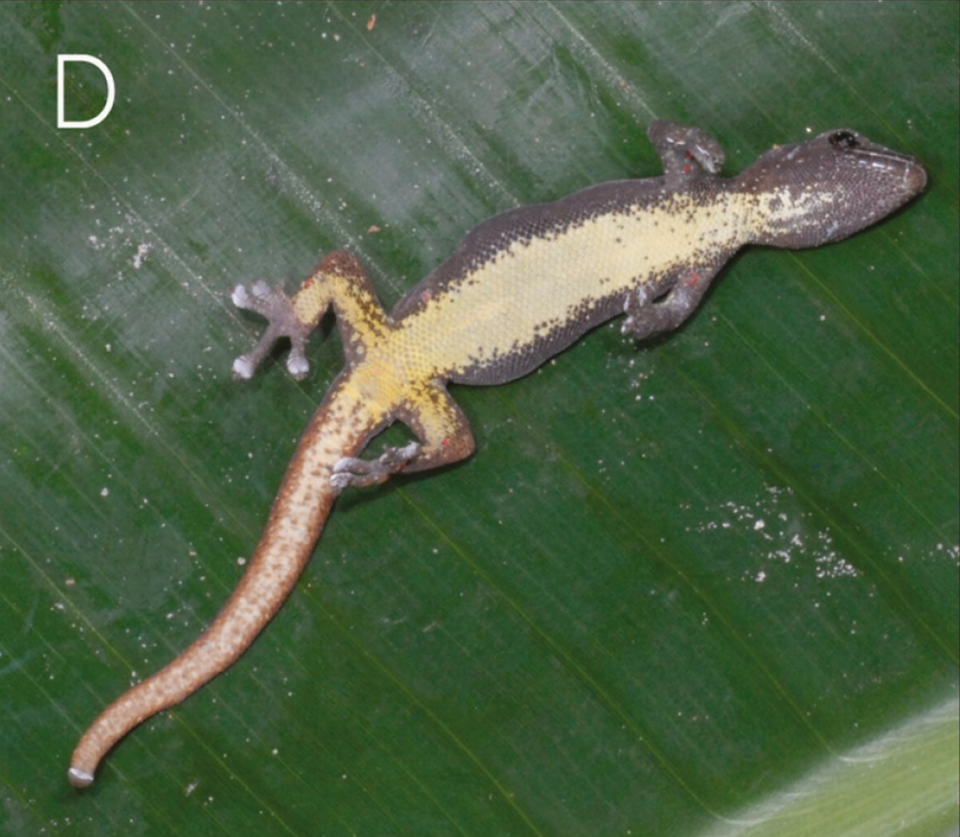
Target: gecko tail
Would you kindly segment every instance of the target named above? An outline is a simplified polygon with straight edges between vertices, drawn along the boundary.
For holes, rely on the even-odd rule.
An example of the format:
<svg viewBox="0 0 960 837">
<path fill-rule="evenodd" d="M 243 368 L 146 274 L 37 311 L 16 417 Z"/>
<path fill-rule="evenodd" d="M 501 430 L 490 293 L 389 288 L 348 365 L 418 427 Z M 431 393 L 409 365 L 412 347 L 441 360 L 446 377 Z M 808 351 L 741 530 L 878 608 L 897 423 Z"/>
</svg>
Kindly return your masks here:
<svg viewBox="0 0 960 837">
<path fill-rule="evenodd" d="M 74 787 L 83 788 L 92 785 L 99 762 L 129 732 L 151 717 L 181 702 L 225 670 L 243 654 L 267 624 L 292 590 L 312 550 L 314 538 L 309 538 L 294 557 L 287 551 L 289 564 L 279 579 L 279 562 L 262 546 L 236 591 L 216 619 L 199 638 L 178 657 L 158 672 L 130 689 L 106 708 L 83 735 L 73 753 L 67 775 L 68 780 Z M 272 585 L 268 600 L 262 599 L 267 584 Z"/>
<path fill-rule="evenodd" d="M 347 384 L 348 376 L 341 376 L 333 385 L 303 435 L 282 482 L 255 555 L 233 594 L 210 626 L 186 650 L 158 672 L 127 691 L 105 709 L 82 736 L 73 754 L 67 776 L 70 783 L 81 789 L 92 784 L 100 761 L 127 733 L 156 714 L 181 702 L 234 663 L 249 647 L 274 616 L 294 588 L 311 555 L 335 501 L 347 483 L 333 479 L 338 461 L 359 455 L 371 435 L 383 425 L 383 416 L 365 409 L 362 393 Z"/>
</svg>

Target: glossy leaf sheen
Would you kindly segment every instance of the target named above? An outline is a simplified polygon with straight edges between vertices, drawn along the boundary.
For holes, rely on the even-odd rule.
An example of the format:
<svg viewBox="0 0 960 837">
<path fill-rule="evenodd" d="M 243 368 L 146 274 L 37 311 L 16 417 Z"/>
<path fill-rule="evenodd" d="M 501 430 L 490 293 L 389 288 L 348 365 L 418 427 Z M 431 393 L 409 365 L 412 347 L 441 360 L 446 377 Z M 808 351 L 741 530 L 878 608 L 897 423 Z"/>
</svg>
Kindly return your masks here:
<svg viewBox="0 0 960 837">
<path fill-rule="evenodd" d="M 0 4 L 0 729 L 0 834 L 146 834 L 674 835 L 949 834 L 957 829 L 958 419 L 957 5 L 953 3 L 216 3 Z M 644 129 L 653 117 L 698 124 L 719 138 L 735 173 L 770 146 L 842 126 L 919 157 L 930 168 L 931 188 L 916 204 L 869 232 L 818 252 L 747 251 L 730 264 L 702 310 L 679 334 L 639 349 L 605 326 L 536 374 L 506 387 L 455 391 L 474 427 L 479 453 L 463 466 L 343 496 L 297 591 L 254 648 L 225 676 L 135 732 L 107 758 L 95 787 L 78 794 L 63 774 L 77 737 L 108 700 L 182 650 L 218 611 L 252 551 L 293 444 L 343 357 L 334 333 L 312 343 L 313 374 L 298 384 L 275 362 L 245 386 L 230 381 L 230 360 L 249 346 L 262 324 L 229 306 L 232 284 L 261 276 L 293 286 L 324 251 L 346 245 L 363 259 L 388 305 L 451 252 L 464 232 L 498 210 L 555 198 L 600 180 L 660 173 Z M 117 105 L 97 129 L 55 129 L 56 54 L 97 54 L 116 77 Z M 94 69 L 79 67 L 68 75 L 68 115 L 80 119 L 100 109 L 106 88 Z"/>
</svg>

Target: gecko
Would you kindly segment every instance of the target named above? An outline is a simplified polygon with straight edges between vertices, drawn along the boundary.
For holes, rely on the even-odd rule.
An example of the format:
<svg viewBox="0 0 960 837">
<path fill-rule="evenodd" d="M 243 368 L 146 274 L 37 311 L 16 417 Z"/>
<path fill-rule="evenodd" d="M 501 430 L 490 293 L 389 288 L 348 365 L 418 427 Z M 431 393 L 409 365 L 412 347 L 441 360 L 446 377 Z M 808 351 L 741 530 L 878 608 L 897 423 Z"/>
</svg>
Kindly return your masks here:
<svg viewBox="0 0 960 837">
<path fill-rule="evenodd" d="M 305 352 L 309 335 L 331 308 L 344 346 L 345 366 L 332 383 L 303 434 L 283 478 L 253 558 L 225 606 L 198 639 L 163 669 L 129 689 L 100 714 L 75 746 L 67 778 L 77 788 L 91 785 L 100 760 L 131 730 L 156 713 L 177 704 L 234 663 L 262 631 L 292 591 L 310 557 L 337 497 L 347 488 L 381 484 L 388 478 L 445 466 L 469 457 L 476 446 L 468 420 L 448 391 L 448 384 L 500 385 L 532 372 L 597 326 L 623 313 L 623 334 L 640 341 L 675 329 L 691 316 L 722 266 L 743 246 L 751 244 L 797 249 L 837 242 L 879 221 L 921 193 L 928 179 L 924 167 L 913 157 L 887 149 L 848 129 L 833 130 L 801 143 L 774 146 L 735 178 L 719 177 L 725 154 L 717 140 L 699 128 L 655 120 L 646 133 L 662 160 L 662 176 L 604 182 L 553 202 L 515 208 L 486 220 L 466 235 L 451 256 L 411 290 L 387 314 L 358 259 L 341 249 L 325 256 L 292 297 L 262 279 L 233 289 L 233 304 L 266 317 L 269 326 L 252 350 L 233 361 L 234 378 L 249 379 L 280 338 L 289 339 L 288 371 L 299 380 L 310 371 Z M 361 456 L 371 439 L 396 421 L 408 426 L 415 440 L 401 446 L 389 446 L 375 459 Z"/>
</svg>

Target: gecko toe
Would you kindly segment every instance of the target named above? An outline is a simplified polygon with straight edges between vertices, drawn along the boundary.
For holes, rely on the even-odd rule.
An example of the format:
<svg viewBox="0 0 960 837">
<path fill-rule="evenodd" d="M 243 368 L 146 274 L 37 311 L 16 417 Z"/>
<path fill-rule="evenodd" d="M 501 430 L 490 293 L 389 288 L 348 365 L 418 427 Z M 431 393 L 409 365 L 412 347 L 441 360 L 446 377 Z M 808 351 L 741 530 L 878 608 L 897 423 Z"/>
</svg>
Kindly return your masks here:
<svg viewBox="0 0 960 837">
<path fill-rule="evenodd" d="M 233 363 L 232 368 L 235 380 L 249 380 L 255 372 L 256 364 L 245 355 L 236 358 Z"/>
</svg>

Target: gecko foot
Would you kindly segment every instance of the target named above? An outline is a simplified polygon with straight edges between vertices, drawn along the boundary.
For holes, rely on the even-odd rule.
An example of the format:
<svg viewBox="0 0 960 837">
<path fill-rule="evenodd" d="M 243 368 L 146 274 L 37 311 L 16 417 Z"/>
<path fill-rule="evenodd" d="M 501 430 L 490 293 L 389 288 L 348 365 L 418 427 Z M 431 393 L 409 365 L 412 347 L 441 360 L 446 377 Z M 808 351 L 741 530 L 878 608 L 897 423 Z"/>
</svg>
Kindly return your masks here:
<svg viewBox="0 0 960 837">
<path fill-rule="evenodd" d="M 621 331 L 639 341 L 678 328 L 696 310 L 719 268 L 711 263 L 700 266 L 694 265 L 673 271 L 661 278 L 644 282 L 627 295 L 623 308 L 627 316 Z"/>
<path fill-rule="evenodd" d="M 690 308 L 683 284 L 658 283 L 654 285 L 648 282 L 643 284 L 631 293 L 625 301 L 624 310 L 627 316 L 622 325 L 622 333 L 630 336 L 637 340 L 642 340 L 673 329 L 684 319 Z"/>
<path fill-rule="evenodd" d="M 284 336 L 291 340 L 291 349 L 286 365 L 291 374 L 298 379 L 303 378 L 309 370 L 309 364 L 305 356 L 305 347 L 310 328 L 298 319 L 290 300 L 280 287 L 274 287 L 259 279 L 249 289 L 243 285 L 237 285 L 230 296 L 238 308 L 254 311 L 268 319 L 268 325 L 261 338 L 251 351 L 237 358 L 233 364 L 234 377 L 241 381 L 252 377 L 257 367 L 267 355 L 276 341 Z"/>
<path fill-rule="evenodd" d="M 334 466 L 330 484 L 335 488 L 342 489 L 348 486 L 366 486 L 382 483 L 391 475 L 400 471 L 420 453 L 421 445 L 417 442 L 411 442 L 403 447 L 387 447 L 381 456 L 373 461 L 355 457 L 346 457 L 339 460 Z"/>
<path fill-rule="evenodd" d="M 648 127 L 648 136 L 660 155 L 668 183 L 674 188 L 686 186 L 691 178 L 717 174 L 723 166 L 725 155 L 718 141 L 701 129 L 664 121 L 655 121 Z"/>
</svg>

